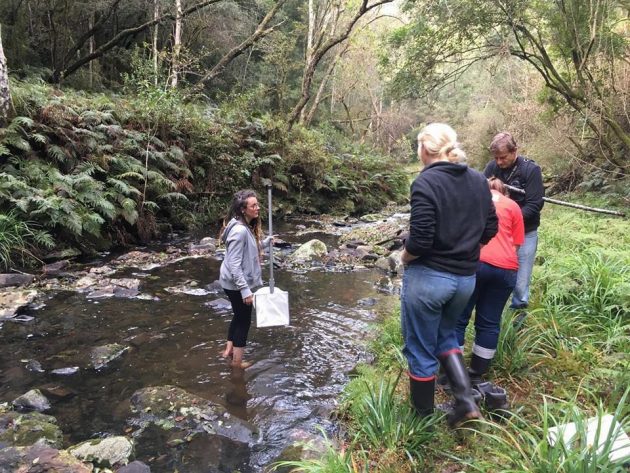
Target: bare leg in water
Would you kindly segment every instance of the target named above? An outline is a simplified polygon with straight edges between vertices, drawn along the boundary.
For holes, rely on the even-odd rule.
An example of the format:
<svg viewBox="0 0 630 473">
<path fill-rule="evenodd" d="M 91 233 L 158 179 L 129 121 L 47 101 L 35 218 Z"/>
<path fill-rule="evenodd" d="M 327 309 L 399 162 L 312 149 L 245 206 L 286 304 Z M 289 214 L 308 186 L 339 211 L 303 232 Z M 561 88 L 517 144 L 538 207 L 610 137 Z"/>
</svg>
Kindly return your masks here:
<svg viewBox="0 0 630 473">
<path fill-rule="evenodd" d="M 225 358 L 232 356 L 233 350 L 233 342 L 228 340 L 225 348 L 226 349 L 221 352 L 221 356 Z"/>
<path fill-rule="evenodd" d="M 237 368 L 244 369 L 249 367 L 252 363 L 243 361 L 244 349 L 243 347 L 233 347 L 233 356 L 231 364 L 232 367 Z"/>
</svg>

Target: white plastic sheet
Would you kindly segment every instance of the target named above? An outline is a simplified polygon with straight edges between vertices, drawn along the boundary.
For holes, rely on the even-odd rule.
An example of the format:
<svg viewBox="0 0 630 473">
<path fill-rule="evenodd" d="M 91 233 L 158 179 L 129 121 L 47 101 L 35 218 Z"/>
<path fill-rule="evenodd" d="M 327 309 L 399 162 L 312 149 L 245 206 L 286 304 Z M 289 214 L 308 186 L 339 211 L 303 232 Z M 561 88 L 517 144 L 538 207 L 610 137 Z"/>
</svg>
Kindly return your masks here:
<svg viewBox="0 0 630 473">
<path fill-rule="evenodd" d="M 256 323 L 257 327 L 283 326 L 289 325 L 289 311 L 288 292 L 282 290 L 275 287 L 272 294 L 269 287 L 262 287 L 254 293 L 254 306 L 256 314 Z"/>
</svg>

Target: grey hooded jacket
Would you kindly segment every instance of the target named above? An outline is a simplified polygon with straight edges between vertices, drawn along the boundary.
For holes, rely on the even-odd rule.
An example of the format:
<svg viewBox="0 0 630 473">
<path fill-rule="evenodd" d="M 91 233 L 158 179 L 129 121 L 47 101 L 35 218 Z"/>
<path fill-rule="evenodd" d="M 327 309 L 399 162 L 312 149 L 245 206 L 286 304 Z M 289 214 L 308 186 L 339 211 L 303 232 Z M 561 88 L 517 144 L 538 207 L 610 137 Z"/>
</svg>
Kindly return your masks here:
<svg viewBox="0 0 630 473">
<path fill-rule="evenodd" d="M 255 237 L 250 229 L 238 219 L 234 218 L 227 225 L 221 238 L 226 247 L 226 254 L 220 268 L 220 284 L 224 289 L 233 290 L 239 290 L 243 299 L 253 294 L 253 290 L 263 285 L 260 259 Z M 267 247 L 271 240 L 271 236 L 262 241 L 262 247 Z"/>
</svg>

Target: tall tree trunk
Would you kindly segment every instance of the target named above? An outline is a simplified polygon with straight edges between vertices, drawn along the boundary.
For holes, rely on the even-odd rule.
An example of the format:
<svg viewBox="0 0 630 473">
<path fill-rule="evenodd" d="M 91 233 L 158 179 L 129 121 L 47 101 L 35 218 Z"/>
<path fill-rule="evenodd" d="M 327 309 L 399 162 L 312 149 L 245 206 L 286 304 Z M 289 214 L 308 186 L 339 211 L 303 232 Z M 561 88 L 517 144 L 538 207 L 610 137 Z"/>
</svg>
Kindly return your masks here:
<svg viewBox="0 0 630 473">
<path fill-rule="evenodd" d="M 152 55 L 154 74 L 154 85 L 157 86 L 158 84 L 159 67 L 158 56 L 158 45 L 159 23 L 156 22 L 153 30 L 152 45 Z M 159 19 L 159 0 L 153 0 L 153 6 L 154 10 L 153 15 L 153 20 L 156 21 Z"/>
<path fill-rule="evenodd" d="M 182 24 L 182 7 L 181 0 L 175 0 L 176 15 L 175 22 L 175 26 L 173 44 L 172 69 L 171 84 L 171 88 L 176 88 L 178 83 L 178 77 L 180 65 L 179 63 L 180 59 L 181 46 Z"/>
<path fill-rule="evenodd" d="M 3 51 L 1 33 L 1 24 L 0 26 L 0 127 L 6 126 L 8 122 L 9 113 L 11 105 L 11 99 L 9 85 L 7 61 Z"/>
<path fill-rule="evenodd" d="M 94 71 L 93 62 L 89 62 L 89 85 L 90 89 L 93 89 L 94 81 Z M 94 51 L 94 46 L 95 46 L 94 40 L 94 36 L 91 36 L 89 40 L 89 52 L 91 55 Z M 89 20 L 89 28 L 91 31 L 94 27 L 95 18 L 95 14 L 92 13 Z"/>
</svg>

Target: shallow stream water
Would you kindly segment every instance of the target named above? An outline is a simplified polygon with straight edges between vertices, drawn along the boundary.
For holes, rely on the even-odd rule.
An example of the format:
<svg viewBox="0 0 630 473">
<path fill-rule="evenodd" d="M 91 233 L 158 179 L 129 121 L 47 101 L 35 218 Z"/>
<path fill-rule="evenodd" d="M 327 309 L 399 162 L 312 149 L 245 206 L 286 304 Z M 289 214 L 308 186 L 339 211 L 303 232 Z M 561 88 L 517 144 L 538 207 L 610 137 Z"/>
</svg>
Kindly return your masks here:
<svg viewBox="0 0 630 473">
<path fill-rule="evenodd" d="M 395 296 L 378 293 L 377 285 L 384 275 L 376 270 L 332 272 L 319 269 L 300 272 L 274 271 L 277 286 L 290 292 L 291 326 L 259 329 L 252 325 L 245 358 L 254 364 L 243 373 L 233 372 L 219 355 L 231 316 L 229 308 L 213 308 L 207 303 L 226 296 L 220 292 L 200 296 L 167 292 L 166 287 L 196 284 L 199 289 L 218 279 L 220 259 L 214 257 L 189 259 L 144 272 L 129 267 L 113 276 L 141 279 L 140 292 L 146 299 L 116 297 L 91 299 L 78 292 L 57 292 L 49 294 L 44 306 L 26 313 L 35 319 L 27 323 L 5 322 L 0 332 L 0 402 L 8 402 L 30 390 L 53 382 L 76 393 L 72 398 L 56 402 L 49 414 L 55 416 L 63 431 L 66 446 L 91 438 L 113 435 L 130 435 L 129 400 L 134 391 L 147 386 L 175 385 L 203 398 L 218 400 L 232 414 L 255 425 L 260 431 L 259 440 L 247 449 L 235 451 L 224 471 L 259 472 L 296 438 L 317 433 L 319 425 L 329 432 L 336 428 L 329 417 L 353 367 L 365 356 L 364 339 L 377 316 L 374 304 L 390 304 Z M 203 445 L 180 456 L 158 436 L 137 445 L 136 458 L 148 464 L 154 472 L 202 472 Z M 102 371 L 87 369 L 91 348 L 111 343 L 129 346 L 130 350 Z M 78 365 L 81 371 L 71 376 L 54 376 L 50 370 Z M 37 360 L 45 371 L 40 373 L 27 370 L 26 360 Z M 281 234 L 281 238 L 291 241 L 308 239 Z"/>
</svg>

